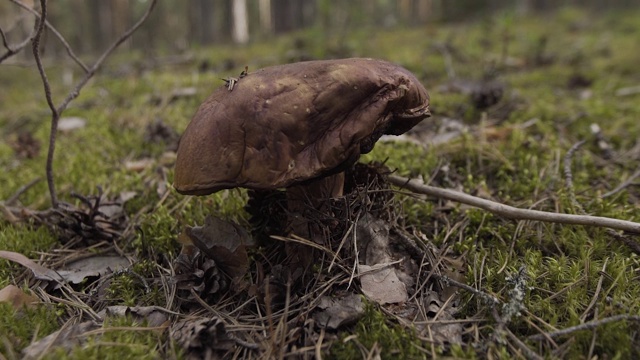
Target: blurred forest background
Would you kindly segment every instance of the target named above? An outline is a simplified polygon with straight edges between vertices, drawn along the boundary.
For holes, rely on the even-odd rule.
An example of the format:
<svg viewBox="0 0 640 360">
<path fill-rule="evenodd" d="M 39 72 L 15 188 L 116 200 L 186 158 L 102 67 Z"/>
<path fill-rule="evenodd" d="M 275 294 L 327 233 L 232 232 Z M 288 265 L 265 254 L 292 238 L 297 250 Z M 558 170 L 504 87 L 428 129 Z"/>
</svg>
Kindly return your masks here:
<svg viewBox="0 0 640 360">
<path fill-rule="evenodd" d="M 355 0 L 349 1 L 319 0 L 164 0 L 158 4 L 150 21 L 122 46 L 131 49 L 140 49 L 147 53 L 181 53 L 194 46 L 228 43 L 242 44 L 306 28 L 313 28 L 320 33 L 341 34 L 357 28 L 388 28 L 419 25 L 436 22 L 457 22 L 498 12 L 510 11 L 520 14 L 551 11 L 564 6 L 583 6 L 597 12 L 610 9 L 638 6 L 638 0 L 395 0 Z M 81 54 L 90 54 L 104 48 L 131 26 L 144 10 L 148 0 L 112 0 L 108 1 L 56 0 L 47 18 L 62 33 L 75 51 Z M 10 43 L 20 41 L 30 34 L 34 24 L 35 18 L 14 3 L 21 3 L 29 7 L 39 6 L 35 0 L 10 0 L 0 2 L 0 23 Z M 47 41 L 45 55 L 57 57 L 64 54 L 65 48 L 57 41 Z M 22 56 L 30 56 L 29 52 L 24 52 Z"/>
</svg>

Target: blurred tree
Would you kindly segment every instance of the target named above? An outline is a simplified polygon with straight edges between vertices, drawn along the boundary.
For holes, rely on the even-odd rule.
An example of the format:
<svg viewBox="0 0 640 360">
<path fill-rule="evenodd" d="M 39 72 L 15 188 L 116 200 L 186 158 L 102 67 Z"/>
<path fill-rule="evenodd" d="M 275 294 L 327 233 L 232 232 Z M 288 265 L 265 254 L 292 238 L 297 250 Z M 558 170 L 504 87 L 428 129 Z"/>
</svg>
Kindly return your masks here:
<svg viewBox="0 0 640 360">
<path fill-rule="evenodd" d="M 410 26 L 422 24 L 428 21 L 459 21 L 474 16 L 486 16 L 507 9 L 519 14 L 553 10 L 567 5 L 603 11 L 615 7 L 637 7 L 639 0 L 398 0 L 211 0 L 164 0 L 159 3 L 148 22 L 125 46 L 132 48 L 141 48 L 147 52 L 163 51 L 170 52 L 187 50 L 190 45 L 207 45 L 229 41 L 244 43 L 251 37 L 289 32 L 316 25 L 325 39 L 333 38 L 339 48 L 346 37 L 353 29 L 366 27 L 372 30 L 397 26 Z M 134 16 L 139 15 L 148 0 L 57 0 L 51 3 L 49 19 L 78 53 L 98 52 L 110 43 L 130 25 Z M 9 1 L 0 1 L 0 25 L 7 34 L 10 41 L 18 42 L 29 36 L 33 28 L 34 16 Z M 45 53 L 49 56 L 65 53 L 63 47 L 49 35 L 44 35 L 51 40 L 46 42 Z M 38 8 L 38 0 L 20 0 L 28 6 Z"/>
<path fill-rule="evenodd" d="M 199 44 L 207 45 L 208 44 L 213 44 L 215 31 L 214 4 L 212 0 L 189 0 L 189 32 L 191 40 Z"/>
<path fill-rule="evenodd" d="M 232 35 L 234 42 L 244 44 L 249 41 L 249 37 L 248 16 L 246 0 L 233 0 L 232 12 L 233 16 L 233 30 Z"/>
<path fill-rule="evenodd" d="M 259 0 L 259 9 L 260 27 L 263 33 L 270 34 L 273 32 L 272 9 L 271 0 Z"/>
</svg>

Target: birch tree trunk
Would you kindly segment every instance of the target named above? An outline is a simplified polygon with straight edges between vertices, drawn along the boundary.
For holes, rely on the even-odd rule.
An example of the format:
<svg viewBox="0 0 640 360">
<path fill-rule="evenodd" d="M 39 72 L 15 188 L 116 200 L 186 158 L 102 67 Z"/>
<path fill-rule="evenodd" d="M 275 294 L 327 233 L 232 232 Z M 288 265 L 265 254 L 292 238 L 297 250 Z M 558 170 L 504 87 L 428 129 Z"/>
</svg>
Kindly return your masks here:
<svg viewBox="0 0 640 360">
<path fill-rule="evenodd" d="M 233 25 L 233 29 L 232 33 L 233 41 L 240 44 L 244 44 L 249 41 L 248 22 L 248 17 L 246 0 L 233 0 L 232 7 Z"/>
</svg>

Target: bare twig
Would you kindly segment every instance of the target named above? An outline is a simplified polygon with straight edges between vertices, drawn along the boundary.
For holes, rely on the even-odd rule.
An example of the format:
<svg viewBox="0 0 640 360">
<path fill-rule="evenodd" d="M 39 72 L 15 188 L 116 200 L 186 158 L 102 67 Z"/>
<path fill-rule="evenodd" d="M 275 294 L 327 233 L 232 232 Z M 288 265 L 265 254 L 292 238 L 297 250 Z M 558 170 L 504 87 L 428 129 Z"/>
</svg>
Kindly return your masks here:
<svg viewBox="0 0 640 360">
<path fill-rule="evenodd" d="M 500 304 L 502 302 L 495 297 L 489 294 L 468 285 L 457 281 L 448 277 L 444 275 L 439 275 L 434 273 L 432 276 L 437 279 L 444 282 L 445 284 L 459 288 L 467 291 L 482 298 L 488 305 L 492 306 Z"/>
<path fill-rule="evenodd" d="M 57 208 L 58 202 L 53 175 L 53 160 L 55 149 L 58 122 L 61 115 L 71 101 L 78 97 L 81 90 L 100 68 L 103 63 L 117 47 L 129 38 L 146 20 L 157 3 L 157 0 L 153 0 L 142 17 L 128 30 L 117 39 L 99 58 L 90 69 L 80 62 L 80 66 L 86 71 L 85 75 L 68 94 L 61 104 L 56 108 L 52 100 L 50 86 L 40 58 L 39 49 L 40 40 L 46 23 L 47 0 L 40 0 L 42 14 L 40 15 L 36 33 L 32 41 L 35 60 L 42 79 L 45 91 L 45 95 L 52 114 L 50 135 L 46 167 L 46 175 L 51 199 L 52 207 Z M 22 4 L 17 0 L 10 0 L 15 3 Z M 69 51 L 68 44 L 63 40 L 63 42 Z M 65 38 L 60 35 L 61 39 Z"/>
<path fill-rule="evenodd" d="M 565 182 L 565 186 L 569 194 L 571 204 L 574 208 L 576 210 L 584 215 L 585 213 L 583 207 L 578 202 L 576 198 L 573 184 L 573 180 L 571 168 L 572 159 L 573 155 L 587 140 L 581 140 L 573 145 L 567 152 L 564 158 L 564 166 Z"/>
<path fill-rule="evenodd" d="M 623 314 L 601 319 L 588 322 L 560 330 L 544 334 L 539 334 L 531 336 L 527 339 L 539 341 L 545 339 L 545 337 L 555 338 L 573 333 L 578 331 L 587 330 L 593 329 L 603 325 L 611 322 L 622 321 L 622 320 L 640 322 L 640 316 L 636 315 L 631 315 Z"/>
<path fill-rule="evenodd" d="M 37 178 L 22 186 L 10 197 L 5 201 L 5 204 L 9 206 L 14 204 L 22 194 L 39 182 L 42 180 L 39 176 L 38 178 Z"/>
<path fill-rule="evenodd" d="M 603 199 L 611 196 L 619 192 L 624 189 L 630 185 L 639 177 L 640 177 L 640 169 L 638 169 L 635 173 L 630 176 L 629 178 L 612 190 L 602 195 Z"/>
<path fill-rule="evenodd" d="M 510 329 L 505 327 L 504 331 L 509 339 L 510 339 L 517 349 L 521 351 L 525 358 L 535 360 L 541 360 L 545 358 L 541 356 L 528 347 L 525 343 L 516 336 Z"/>
<path fill-rule="evenodd" d="M 51 129 L 50 134 L 49 148 L 46 167 L 46 174 L 53 208 L 57 208 L 58 204 L 57 196 L 55 190 L 55 185 L 53 179 L 52 167 L 53 155 L 55 147 L 56 133 L 59 116 L 52 99 L 50 87 L 47 76 L 42 63 L 39 51 L 40 51 L 40 41 L 44 30 L 47 13 L 47 0 L 41 0 L 41 15 L 36 26 L 36 32 L 32 40 L 32 49 L 38 70 L 42 79 L 46 99 L 49 107 L 52 113 Z"/>
<path fill-rule="evenodd" d="M 473 196 L 457 191 L 429 186 L 424 184 L 420 181 L 402 177 L 395 175 L 389 175 L 388 180 L 393 184 L 397 186 L 406 188 L 414 192 L 462 203 L 472 206 L 477 207 L 506 218 L 521 220 L 529 220 L 576 225 L 582 225 L 603 227 L 626 231 L 633 233 L 640 234 L 640 223 L 604 217 L 583 215 L 565 214 L 525 209 L 518 208 Z"/>
<path fill-rule="evenodd" d="M 4 54 L 0 56 L 0 63 L 12 56 L 20 52 L 30 41 L 32 36 L 35 29 L 32 32 L 29 37 L 28 37 L 19 44 L 13 46 L 9 44 L 4 31 L 0 26 L 0 37 L 2 38 L 3 46 L 8 50 Z"/>
<path fill-rule="evenodd" d="M 58 39 L 63 45 L 67 53 L 77 65 L 81 67 L 85 72 L 89 72 L 89 68 L 84 64 L 74 52 L 71 47 L 66 40 L 55 27 L 54 27 L 45 19 L 45 25 Z M 25 4 L 18 0 L 9 0 L 14 3 L 23 9 L 29 12 L 35 16 L 39 20 L 41 16 L 37 11 Z"/>
</svg>

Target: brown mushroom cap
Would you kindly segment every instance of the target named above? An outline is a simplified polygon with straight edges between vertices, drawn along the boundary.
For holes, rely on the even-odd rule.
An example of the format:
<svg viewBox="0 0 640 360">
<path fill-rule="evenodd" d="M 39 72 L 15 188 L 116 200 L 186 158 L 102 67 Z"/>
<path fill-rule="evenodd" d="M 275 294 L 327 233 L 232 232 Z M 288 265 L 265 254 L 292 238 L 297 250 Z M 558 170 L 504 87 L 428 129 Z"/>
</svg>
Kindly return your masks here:
<svg viewBox="0 0 640 360">
<path fill-rule="evenodd" d="M 357 160 L 361 154 L 369 152 L 382 134 L 398 135 L 407 131 L 429 115 L 429 97 L 424 87 L 409 71 L 394 64 L 380 60 L 356 58 L 351 59 L 302 62 L 265 68 L 251 73 L 239 80 L 231 92 L 225 87 L 218 88 L 200 107 L 181 138 L 175 167 L 174 186 L 181 194 L 206 195 L 226 188 L 241 187 L 256 189 L 281 188 L 343 169 Z"/>
</svg>

